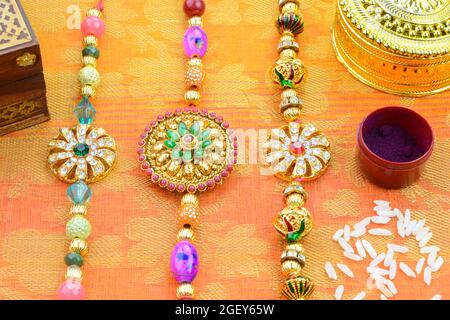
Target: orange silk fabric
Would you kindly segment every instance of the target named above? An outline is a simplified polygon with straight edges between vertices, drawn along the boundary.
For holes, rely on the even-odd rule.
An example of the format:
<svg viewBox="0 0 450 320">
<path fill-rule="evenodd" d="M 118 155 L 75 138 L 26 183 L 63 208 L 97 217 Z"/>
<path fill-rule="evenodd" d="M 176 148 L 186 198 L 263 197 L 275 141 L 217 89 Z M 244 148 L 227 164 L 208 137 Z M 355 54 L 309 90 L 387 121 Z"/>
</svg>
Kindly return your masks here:
<svg viewBox="0 0 450 320">
<path fill-rule="evenodd" d="M 301 7 L 306 23 L 305 32 L 298 38 L 301 46 L 300 56 L 308 70 L 300 91 L 305 103 L 303 119 L 314 123 L 332 139 L 334 157 L 327 173 L 317 181 L 305 185 L 309 192 L 307 205 L 315 219 L 315 228 L 303 242 L 307 258 L 305 273 L 315 280 L 317 287 L 312 299 L 331 299 L 338 284 L 346 284 L 345 298 L 350 298 L 365 289 L 369 299 L 379 299 L 379 291 L 366 289 L 366 263 L 353 263 L 341 255 L 341 248 L 330 239 L 336 230 L 346 224 L 352 224 L 372 214 L 373 199 L 387 199 L 402 210 L 411 208 L 414 219 L 425 218 L 434 235 L 430 243 L 441 247 L 440 253 L 446 261 L 441 271 L 435 274 L 430 288 L 425 286 L 422 274 L 416 279 L 407 278 L 399 271 L 396 280 L 399 299 L 428 299 L 438 293 L 447 299 L 450 295 L 448 261 L 450 257 L 448 234 L 450 227 L 450 128 L 449 92 L 425 98 L 411 98 L 389 95 L 370 88 L 355 80 L 335 58 L 329 33 L 335 17 L 335 0 L 301 0 Z M 93 197 L 88 214 L 93 228 L 83 281 L 89 299 L 174 299 L 176 286 L 169 269 L 170 254 L 176 239 L 176 210 L 181 197 L 152 186 L 138 166 L 136 151 L 138 138 L 144 127 L 160 113 L 183 105 L 185 58 L 182 45 L 182 37 L 187 24 L 182 8 L 182 0 L 147 1 L 106 0 L 106 18 L 107 32 L 100 42 L 101 56 L 98 67 L 103 79 L 95 103 L 97 110 L 96 124 L 104 128 L 115 138 L 119 148 L 118 166 L 106 179 L 93 185 Z M 0 138 L 0 299 L 52 299 L 65 274 L 64 258 L 68 244 L 64 229 L 69 216 L 70 204 L 66 197 L 67 185 L 57 180 L 46 167 L 47 144 L 60 127 L 76 124 L 71 108 L 78 98 L 77 73 L 80 67 L 81 35 L 78 30 L 68 30 L 67 23 L 69 6 L 80 6 L 82 16 L 93 2 L 85 0 L 22 0 L 23 4 L 41 43 L 52 120 L 44 124 Z M 272 225 L 273 218 L 283 207 L 283 183 L 274 177 L 262 174 L 259 165 L 248 159 L 241 162 L 232 176 L 223 186 L 201 195 L 202 221 L 197 233 L 197 245 L 200 255 L 200 271 L 194 285 L 199 299 L 280 299 L 278 289 L 282 279 L 279 262 L 283 244 Z M 269 71 L 277 57 L 276 48 L 279 37 L 273 23 L 278 11 L 276 0 L 208 0 L 203 25 L 211 43 L 204 63 L 207 76 L 204 87 L 202 105 L 224 116 L 235 127 L 251 134 L 259 130 L 278 127 L 284 123 L 278 112 L 279 92 L 270 82 Z M 374 186 L 363 177 L 355 159 L 355 137 L 358 124 L 372 110 L 387 105 L 402 105 L 412 108 L 426 117 L 434 128 L 437 140 L 434 153 L 421 180 L 412 186 L 398 191 L 387 191 Z M 399 258 L 413 268 L 419 255 L 415 241 L 367 236 L 379 252 L 390 242 L 405 243 L 412 250 Z M 344 262 L 355 272 L 355 280 L 340 276 L 338 281 L 329 281 L 323 268 L 325 261 Z M 249 142 L 241 147 L 241 154 L 249 149 Z"/>
</svg>

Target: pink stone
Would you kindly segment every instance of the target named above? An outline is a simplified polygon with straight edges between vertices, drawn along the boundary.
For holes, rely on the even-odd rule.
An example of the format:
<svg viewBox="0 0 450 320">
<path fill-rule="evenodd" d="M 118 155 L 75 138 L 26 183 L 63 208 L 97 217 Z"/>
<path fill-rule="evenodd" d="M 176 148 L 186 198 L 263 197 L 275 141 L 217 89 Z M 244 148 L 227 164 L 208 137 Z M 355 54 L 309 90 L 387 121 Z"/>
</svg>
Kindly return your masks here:
<svg viewBox="0 0 450 320">
<path fill-rule="evenodd" d="M 148 132 L 152 129 L 148 126 L 146 127 L 145 128 L 145 132 Z"/>
<path fill-rule="evenodd" d="M 103 20 L 98 17 L 94 16 L 89 16 L 84 19 L 81 26 L 81 30 L 84 36 L 88 36 L 93 35 L 97 37 L 97 38 L 101 38 L 105 31 L 105 24 Z"/>
<path fill-rule="evenodd" d="M 190 185 L 188 188 L 188 192 L 192 193 L 196 191 L 196 187 L 194 185 Z"/>
<path fill-rule="evenodd" d="M 176 187 L 175 184 L 171 183 L 170 183 L 167 188 L 169 191 L 174 191 Z"/>
<path fill-rule="evenodd" d="M 146 171 L 147 175 L 152 176 L 153 172 L 153 171 L 151 168 Z"/>
<path fill-rule="evenodd" d="M 191 26 L 186 32 L 184 36 L 184 47 L 186 55 L 190 58 L 195 57 L 193 56 L 203 57 L 206 53 L 208 46 L 208 40 L 207 36 L 205 32 L 201 27 L 197 26 Z"/>
<path fill-rule="evenodd" d="M 233 165 L 228 165 L 226 169 L 228 172 L 232 172 L 233 170 Z"/>
<path fill-rule="evenodd" d="M 164 179 L 160 181 L 160 185 L 163 187 L 165 187 L 167 184 L 167 180 L 164 180 Z"/>
<path fill-rule="evenodd" d="M 213 188 L 215 184 L 213 180 L 208 180 L 206 183 L 209 188 Z"/>
<path fill-rule="evenodd" d="M 221 176 L 225 178 L 229 176 L 229 173 L 227 171 L 223 171 L 221 174 Z"/>
<path fill-rule="evenodd" d="M 221 178 L 220 176 L 216 176 L 215 175 L 214 180 L 216 183 L 220 183 L 222 179 Z"/>
<path fill-rule="evenodd" d="M 223 117 L 222 116 L 218 116 L 216 120 L 219 124 L 223 122 Z"/>
<path fill-rule="evenodd" d="M 198 188 L 201 192 L 202 191 L 206 190 L 207 186 L 203 183 L 199 183 L 201 184 L 198 184 Z"/>
<path fill-rule="evenodd" d="M 227 122 L 225 122 L 222 124 L 223 128 L 227 129 L 228 127 L 229 129 L 229 123 Z"/>
<path fill-rule="evenodd" d="M 236 150 L 234 150 L 233 154 L 235 157 L 238 156 L 238 151 Z"/>
<path fill-rule="evenodd" d="M 193 107 L 192 110 L 193 113 L 199 113 L 199 109 L 197 107 Z"/>
<path fill-rule="evenodd" d="M 155 127 L 157 124 L 157 122 L 156 121 L 152 121 L 150 124 L 151 127 Z"/>
<path fill-rule="evenodd" d="M 145 160 L 146 157 L 144 155 L 140 155 L 139 157 L 139 161 L 141 162 Z"/>
<path fill-rule="evenodd" d="M 160 178 L 159 175 L 155 174 L 152 176 L 152 181 L 156 183 L 157 182 L 158 182 Z"/>
<path fill-rule="evenodd" d="M 166 115 L 166 118 L 168 118 L 172 116 L 174 114 L 170 111 L 167 111 L 165 115 Z"/>
<path fill-rule="evenodd" d="M 185 190 L 185 186 L 183 184 L 179 184 L 177 188 L 178 193 L 179 192 L 183 192 Z"/>
<path fill-rule="evenodd" d="M 144 148 L 138 148 L 137 151 L 138 154 L 143 154 L 144 152 Z"/>
<path fill-rule="evenodd" d="M 182 113 L 182 109 L 181 108 L 177 108 L 175 111 L 176 114 L 181 114 Z"/>
<path fill-rule="evenodd" d="M 214 119 L 216 117 L 216 113 L 212 112 L 209 114 L 210 118 Z"/>
<path fill-rule="evenodd" d="M 290 146 L 290 152 L 295 155 L 303 155 L 305 151 L 305 149 L 304 145 L 300 142 L 293 142 Z"/>
<path fill-rule="evenodd" d="M 141 140 L 142 141 L 139 141 L 138 145 L 140 146 L 144 146 L 145 145 L 145 141 Z"/>
<path fill-rule="evenodd" d="M 148 162 L 144 162 L 142 165 L 142 169 L 147 170 L 149 167 L 149 163 Z"/>
<path fill-rule="evenodd" d="M 200 112 L 204 115 L 208 115 L 208 110 L 206 109 L 204 109 Z"/>
<path fill-rule="evenodd" d="M 63 300 L 83 300 L 85 297 L 85 289 L 84 289 L 79 281 L 72 280 L 68 280 L 64 282 L 63 282 L 59 288 L 58 293 L 58 299 Z"/>
</svg>

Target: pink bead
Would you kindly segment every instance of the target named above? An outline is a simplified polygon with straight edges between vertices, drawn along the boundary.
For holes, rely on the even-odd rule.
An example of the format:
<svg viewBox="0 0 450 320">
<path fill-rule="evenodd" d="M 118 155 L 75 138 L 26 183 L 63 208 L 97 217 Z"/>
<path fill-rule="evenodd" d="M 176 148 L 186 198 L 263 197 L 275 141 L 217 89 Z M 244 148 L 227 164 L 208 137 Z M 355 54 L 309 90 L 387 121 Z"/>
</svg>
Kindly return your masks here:
<svg viewBox="0 0 450 320">
<path fill-rule="evenodd" d="M 101 38 L 105 31 L 105 25 L 103 20 L 98 17 L 94 16 L 88 16 L 90 17 L 86 17 L 81 26 L 81 30 L 84 36 L 94 35 L 98 38 Z"/>
<path fill-rule="evenodd" d="M 64 282 L 63 282 L 60 287 L 58 291 L 58 299 L 63 300 L 83 300 L 85 297 L 85 291 L 80 282 L 73 280 L 68 280 Z"/>
</svg>

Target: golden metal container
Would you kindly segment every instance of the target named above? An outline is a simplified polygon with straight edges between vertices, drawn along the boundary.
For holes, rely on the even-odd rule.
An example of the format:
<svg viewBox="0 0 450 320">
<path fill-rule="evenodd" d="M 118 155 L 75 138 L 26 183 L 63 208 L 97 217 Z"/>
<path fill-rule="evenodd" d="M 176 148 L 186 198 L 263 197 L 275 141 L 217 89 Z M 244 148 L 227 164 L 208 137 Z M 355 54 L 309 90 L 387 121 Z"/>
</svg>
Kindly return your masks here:
<svg viewBox="0 0 450 320">
<path fill-rule="evenodd" d="M 389 93 L 410 96 L 420 96 L 438 93 L 450 89 L 450 0 L 338 0 L 335 24 L 333 28 L 333 44 L 338 58 L 355 77 L 364 83 L 375 88 Z"/>
</svg>

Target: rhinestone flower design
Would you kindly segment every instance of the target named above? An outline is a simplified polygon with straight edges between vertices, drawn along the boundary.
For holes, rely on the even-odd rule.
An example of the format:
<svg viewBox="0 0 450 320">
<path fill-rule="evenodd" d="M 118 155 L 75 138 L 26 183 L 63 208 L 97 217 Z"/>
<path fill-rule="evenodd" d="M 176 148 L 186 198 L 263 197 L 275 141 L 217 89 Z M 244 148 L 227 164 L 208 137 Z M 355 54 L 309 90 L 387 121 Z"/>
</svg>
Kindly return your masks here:
<svg viewBox="0 0 450 320">
<path fill-rule="evenodd" d="M 60 179 L 65 182 L 72 183 L 79 180 L 83 180 L 87 183 L 95 182 L 103 178 L 110 172 L 116 161 L 116 145 L 114 139 L 108 135 L 104 129 L 87 125 L 80 124 L 72 128 L 64 128 L 60 129 L 58 136 L 51 140 L 48 147 L 49 152 L 48 159 L 52 172 Z"/>
<path fill-rule="evenodd" d="M 303 125 L 296 122 L 291 122 L 286 126 L 272 131 L 269 137 L 269 141 L 264 145 L 267 151 L 265 159 L 277 176 L 288 181 L 299 179 L 306 181 L 313 180 L 321 176 L 326 170 L 331 159 L 330 147 L 330 143 L 328 139 L 320 133 L 314 125 L 310 124 Z"/>
</svg>

